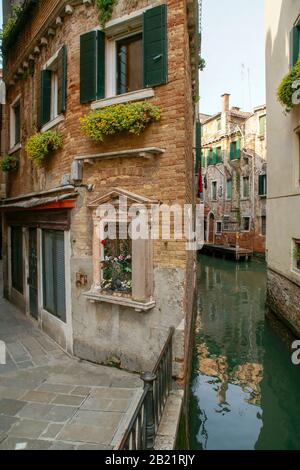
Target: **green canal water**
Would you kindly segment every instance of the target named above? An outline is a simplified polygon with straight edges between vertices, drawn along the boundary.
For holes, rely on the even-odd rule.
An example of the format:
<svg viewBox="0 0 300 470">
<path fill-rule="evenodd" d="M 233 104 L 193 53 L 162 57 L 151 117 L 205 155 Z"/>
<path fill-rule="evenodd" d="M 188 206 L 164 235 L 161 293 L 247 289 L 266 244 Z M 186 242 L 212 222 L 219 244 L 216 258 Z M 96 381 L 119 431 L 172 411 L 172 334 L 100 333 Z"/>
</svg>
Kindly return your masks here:
<svg viewBox="0 0 300 470">
<path fill-rule="evenodd" d="M 253 261 L 244 265 L 219 259 L 201 256 L 199 261 L 199 312 L 197 322 L 195 354 L 191 384 L 189 410 L 189 440 L 191 449 L 212 450 L 300 450 L 300 367 L 292 365 L 290 348 L 293 338 L 284 326 L 274 318 L 266 316 L 265 302 L 266 298 L 266 268 L 263 262 Z"/>
</svg>

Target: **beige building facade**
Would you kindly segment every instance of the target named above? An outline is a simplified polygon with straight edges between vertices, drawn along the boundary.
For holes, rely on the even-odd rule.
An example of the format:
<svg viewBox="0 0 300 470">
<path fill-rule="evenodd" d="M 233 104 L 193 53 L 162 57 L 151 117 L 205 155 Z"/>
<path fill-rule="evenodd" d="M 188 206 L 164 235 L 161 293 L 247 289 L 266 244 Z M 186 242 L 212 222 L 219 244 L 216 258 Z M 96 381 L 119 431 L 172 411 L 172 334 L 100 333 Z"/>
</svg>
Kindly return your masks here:
<svg viewBox="0 0 300 470">
<path fill-rule="evenodd" d="M 300 334 L 300 190 L 300 155 L 299 151 L 300 111 L 299 105 L 287 114 L 277 99 L 277 90 L 284 76 L 288 73 L 293 56 L 299 56 L 299 41 L 295 41 L 293 33 L 299 33 L 300 17 L 300 2 L 293 0 L 265 0 L 266 31 L 266 65 L 267 79 L 266 83 L 268 116 L 267 129 L 268 186 L 267 223 L 268 280 L 268 304 L 271 310 L 283 318 L 298 335 Z"/>
</svg>

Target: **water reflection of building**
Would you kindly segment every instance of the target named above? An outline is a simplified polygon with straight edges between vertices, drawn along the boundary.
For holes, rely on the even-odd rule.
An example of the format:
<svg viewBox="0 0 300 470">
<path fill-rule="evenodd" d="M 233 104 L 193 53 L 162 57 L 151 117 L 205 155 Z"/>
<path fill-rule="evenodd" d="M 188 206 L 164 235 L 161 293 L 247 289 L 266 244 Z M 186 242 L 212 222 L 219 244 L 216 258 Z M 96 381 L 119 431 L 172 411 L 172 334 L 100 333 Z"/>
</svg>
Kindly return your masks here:
<svg viewBox="0 0 300 470">
<path fill-rule="evenodd" d="M 203 341 L 207 342 L 211 354 L 218 356 L 223 356 L 227 358 L 229 370 L 235 369 L 239 364 L 261 364 L 263 359 L 262 336 L 264 319 L 262 313 L 265 300 L 265 274 L 263 265 L 257 264 L 252 264 L 250 269 L 245 265 L 235 265 L 231 263 L 218 263 L 216 268 L 215 260 L 207 258 L 204 265 L 200 264 L 198 276 L 200 289 L 199 302 L 199 308 L 201 319 Z"/>
<path fill-rule="evenodd" d="M 247 398 L 247 403 L 259 406 L 261 399 L 261 390 L 260 386 L 263 376 L 263 366 L 260 364 L 252 363 L 248 363 L 237 366 L 234 370 L 230 371 L 226 356 L 219 356 L 215 358 L 211 357 L 207 344 L 203 343 L 197 346 L 199 357 L 199 372 L 204 375 L 210 377 L 214 377 L 220 379 L 216 383 L 216 391 L 219 404 L 222 405 L 227 404 L 226 395 L 228 388 L 228 383 L 240 386 L 244 392 L 249 392 L 249 398 Z"/>
</svg>

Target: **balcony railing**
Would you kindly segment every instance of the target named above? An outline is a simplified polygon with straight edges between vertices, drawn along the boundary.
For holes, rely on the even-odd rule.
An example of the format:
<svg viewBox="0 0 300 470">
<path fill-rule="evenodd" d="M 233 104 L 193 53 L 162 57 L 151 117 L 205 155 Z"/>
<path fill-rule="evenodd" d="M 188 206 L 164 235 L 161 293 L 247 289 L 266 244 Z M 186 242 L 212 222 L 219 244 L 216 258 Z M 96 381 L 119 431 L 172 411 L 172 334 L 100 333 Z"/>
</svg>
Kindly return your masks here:
<svg viewBox="0 0 300 470">
<path fill-rule="evenodd" d="M 144 383 L 144 390 L 140 400 L 119 447 L 119 450 L 153 450 L 156 435 L 160 424 L 167 400 L 172 389 L 172 370 L 173 358 L 172 348 L 174 332 L 174 328 L 171 328 L 165 345 L 152 372 L 145 373 L 141 377 Z"/>
</svg>

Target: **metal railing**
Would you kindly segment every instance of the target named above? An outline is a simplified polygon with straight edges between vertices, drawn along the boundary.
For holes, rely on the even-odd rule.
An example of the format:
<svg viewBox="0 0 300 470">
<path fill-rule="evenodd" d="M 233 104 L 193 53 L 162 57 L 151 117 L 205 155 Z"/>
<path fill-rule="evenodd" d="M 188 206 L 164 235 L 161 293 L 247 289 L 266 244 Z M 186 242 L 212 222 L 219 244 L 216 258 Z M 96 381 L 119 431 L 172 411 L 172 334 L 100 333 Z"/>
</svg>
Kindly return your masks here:
<svg viewBox="0 0 300 470">
<path fill-rule="evenodd" d="M 145 373 L 141 377 L 144 383 L 144 390 L 133 416 L 130 422 L 118 450 L 154 450 L 155 437 L 159 427 L 167 400 L 172 389 L 172 372 L 173 356 L 172 347 L 175 328 L 171 328 L 167 339 L 163 349 L 152 372 Z"/>
</svg>

